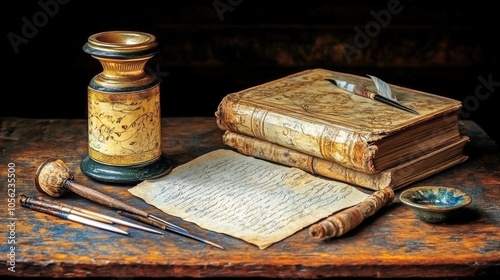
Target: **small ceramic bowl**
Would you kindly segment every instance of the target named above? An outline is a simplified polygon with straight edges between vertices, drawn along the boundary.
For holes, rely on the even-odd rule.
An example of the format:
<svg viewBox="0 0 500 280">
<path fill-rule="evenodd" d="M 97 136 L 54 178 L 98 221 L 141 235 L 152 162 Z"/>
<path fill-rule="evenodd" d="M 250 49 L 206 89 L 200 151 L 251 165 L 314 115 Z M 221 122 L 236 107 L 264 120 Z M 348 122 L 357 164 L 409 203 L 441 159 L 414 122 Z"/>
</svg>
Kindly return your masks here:
<svg viewBox="0 0 500 280">
<path fill-rule="evenodd" d="M 440 223 L 446 221 L 454 214 L 455 210 L 462 208 L 468 205 L 473 201 L 470 195 L 456 188 L 437 186 L 418 186 L 402 191 L 399 198 L 401 202 L 410 207 L 417 217 L 424 221 L 431 223 Z"/>
</svg>

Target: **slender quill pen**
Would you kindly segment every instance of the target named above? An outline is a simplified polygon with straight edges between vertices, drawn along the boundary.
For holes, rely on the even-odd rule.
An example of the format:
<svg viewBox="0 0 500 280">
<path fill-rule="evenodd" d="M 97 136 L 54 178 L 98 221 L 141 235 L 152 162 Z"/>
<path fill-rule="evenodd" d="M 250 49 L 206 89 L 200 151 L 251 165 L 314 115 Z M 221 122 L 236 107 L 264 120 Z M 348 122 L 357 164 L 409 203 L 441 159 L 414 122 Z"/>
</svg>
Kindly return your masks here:
<svg viewBox="0 0 500 280">
<path fill-rule="evenodd" d="M 73 213 L 77 215 L 86 217 L 95 220 L 110 224 L 114 223 L 154 233 L 158 234 L 163 235 L 164 233 L 155 229 L 132 223 L 93 211 L 71 205 L 51 199 L 40 197 L 34 198 L 27 198 L 26 202 L 47 208 L 50 208 L 63 211 L 64 212 Z"/>
<path fill-rule="evenodd" d="M 181 231 L 175 228 L 174 228 L 167 224 L 148 218 L 137 215 L 129 212 L 119 210 L 117 211 L 120 215 L 134 219 L 164 230 L 169 231 L 185 236 L 204 243 L 211 245 L 220 249 L 225 249 L 220 245 L 215 243 L 194 235 L 186 231 Z"/>
<path fill-rule="evenodd" d="M 55 216 L 61 218 L 77 222 L 83 224 L 92 226 L 98 228 L 121 234 L 128 235 L 128 232 L 122 230 L 118 228 L 108 224 L 94 220 L 81 216 L 59 210 L 48 208 L 42 207 L 38 205 L 32 204 L 26 201 L 27 197 L 22 195 L 20 199 L 20 204 L 24 207 L 37 211 Z"/>
<path fill-rule="evenodd" d="M 419 114 L 418 112 L 403 105 L 399 103 L 395 97 L 392 93 L 388 84 L 376 77 L 368 75 L 373 79 L 377 88 L 378 93 L 372 91 L 361 85 L 357 85 L 346 81 L 337 80 L 333 79 L 325 79 L 338 87 L 355 94 L 361 96 L 384 103 L 386 104 L 414 114 Z"/>
</svg>

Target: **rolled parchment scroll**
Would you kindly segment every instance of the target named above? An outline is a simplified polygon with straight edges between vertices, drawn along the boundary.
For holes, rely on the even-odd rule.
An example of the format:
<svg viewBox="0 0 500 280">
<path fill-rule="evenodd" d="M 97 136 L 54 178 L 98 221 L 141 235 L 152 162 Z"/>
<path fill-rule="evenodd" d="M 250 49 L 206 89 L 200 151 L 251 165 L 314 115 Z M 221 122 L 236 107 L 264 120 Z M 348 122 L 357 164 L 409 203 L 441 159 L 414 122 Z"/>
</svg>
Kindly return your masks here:
<svg viewBox="0 0 500 280">
<path fill-rule="evenodd" d="M 317 239 L 323 239 L 340 236 L 359 225 L 360 223 L 386 205 L 392 202 L 394 198 L 394 192 L 392 188 L 383 188 L 383 189 L 376 191 L 368 197 L 358 204 L 354 206 L 341 211 L 329 217 L 322 221 L 312 225 L 309 229 L 309 235 Z"/>
</svg>

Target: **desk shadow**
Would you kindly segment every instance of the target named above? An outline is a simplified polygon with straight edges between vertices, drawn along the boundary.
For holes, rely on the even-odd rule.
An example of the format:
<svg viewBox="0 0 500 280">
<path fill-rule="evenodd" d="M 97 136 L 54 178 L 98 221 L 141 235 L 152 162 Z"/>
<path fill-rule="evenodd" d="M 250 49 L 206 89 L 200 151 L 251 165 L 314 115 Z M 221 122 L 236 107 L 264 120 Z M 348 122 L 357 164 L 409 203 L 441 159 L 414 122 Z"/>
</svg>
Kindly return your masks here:
<svg viewBox="0 0 500 280">
<path fill-rule="evenodd" d="M 482 217 L 480 213 L 474 209 L 465 207 L 467 208 L 463 208 L 455 210 L 445 223 L 445 224 L 454 225 L 461 225 L 470 223 L 474 222 L 478 220 Z"/>
</svg>

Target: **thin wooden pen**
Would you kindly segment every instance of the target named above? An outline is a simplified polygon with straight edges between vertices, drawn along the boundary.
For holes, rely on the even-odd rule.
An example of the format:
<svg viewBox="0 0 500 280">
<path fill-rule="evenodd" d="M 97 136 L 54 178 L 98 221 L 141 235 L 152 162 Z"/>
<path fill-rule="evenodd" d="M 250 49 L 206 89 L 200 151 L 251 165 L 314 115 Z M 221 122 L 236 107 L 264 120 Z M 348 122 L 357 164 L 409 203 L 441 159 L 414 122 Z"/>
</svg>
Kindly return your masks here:
<svg viewBox="0 0 500 280">
<path fill-rule="evenodd" d="M 76 183 L 73 178 L 73 172 L 70 171 L 68 166 L 60 159 L 49 158 L 38 167 L 35 178 L 35 186 L 39 191 L 52 197 L 58 197 L 69 191 L 70 191 L 90 200 L 109 207 L 126 211 L 145 217 L 147 217 L 169 225 L 171 227 L 175 228 L 180 231 L 186 231 L 186 230 L 156 216 L 106 194 L 86 186 Z"/>
<path fill-rule="evenodd" d="M 58 209 L 62 209 L 66 208 L 71 210 L 75 212 L 75 214 L 81 214 L 85 215 L 89 218 L 96 220 L 102 220 L 106 221 L 110 223 L 114 223 L 127 226 L 138 229 L 157 234 L 164 235 L 164 233 L 155 229 L 147 227 L 133 223 L 120 219 L 107 215 L 106 215 L 93 211 L 75 206 L 70 205 L 63 202 L 57 201 L 53 199 L 43 198 L 45 197 L 38 196 L 36 199 L 30 198 L 30 201 L 35 201 L 41 205 L 47 205 L 48 207 L 52 207 Z"/>
<path fill-rule="evenodd" d="M 24 203 L 40 206 L 41 207 L 55 210 L 71 214 L 75 214 L 84 217 L 98 221 L 109 224 L 112 224 L 113 222 L 107 219 L 102 218 L 97 216 L 92 213 L 87 213 L 80 211 L 74 207 L 69 205 L 48 200 L 37 197 L 36 198 L 32 197 L 27 197 L 24 195 L 20 195 Z"/>
<path fill-rule="evenodd" d="M 68 220 L 69 220 L 83 224 L 92 226 L 98 228 L 125 235 L 128 235 L 129 233 L 114 226 L 81 216 L 74 214 L 55 209 L 49 208 L 44 207 L 27 202 L 27 197 L 21 194 L 20 200 L 20 204 L 24 207 L 40 212 L 51 215 Z"/>
</svg>

